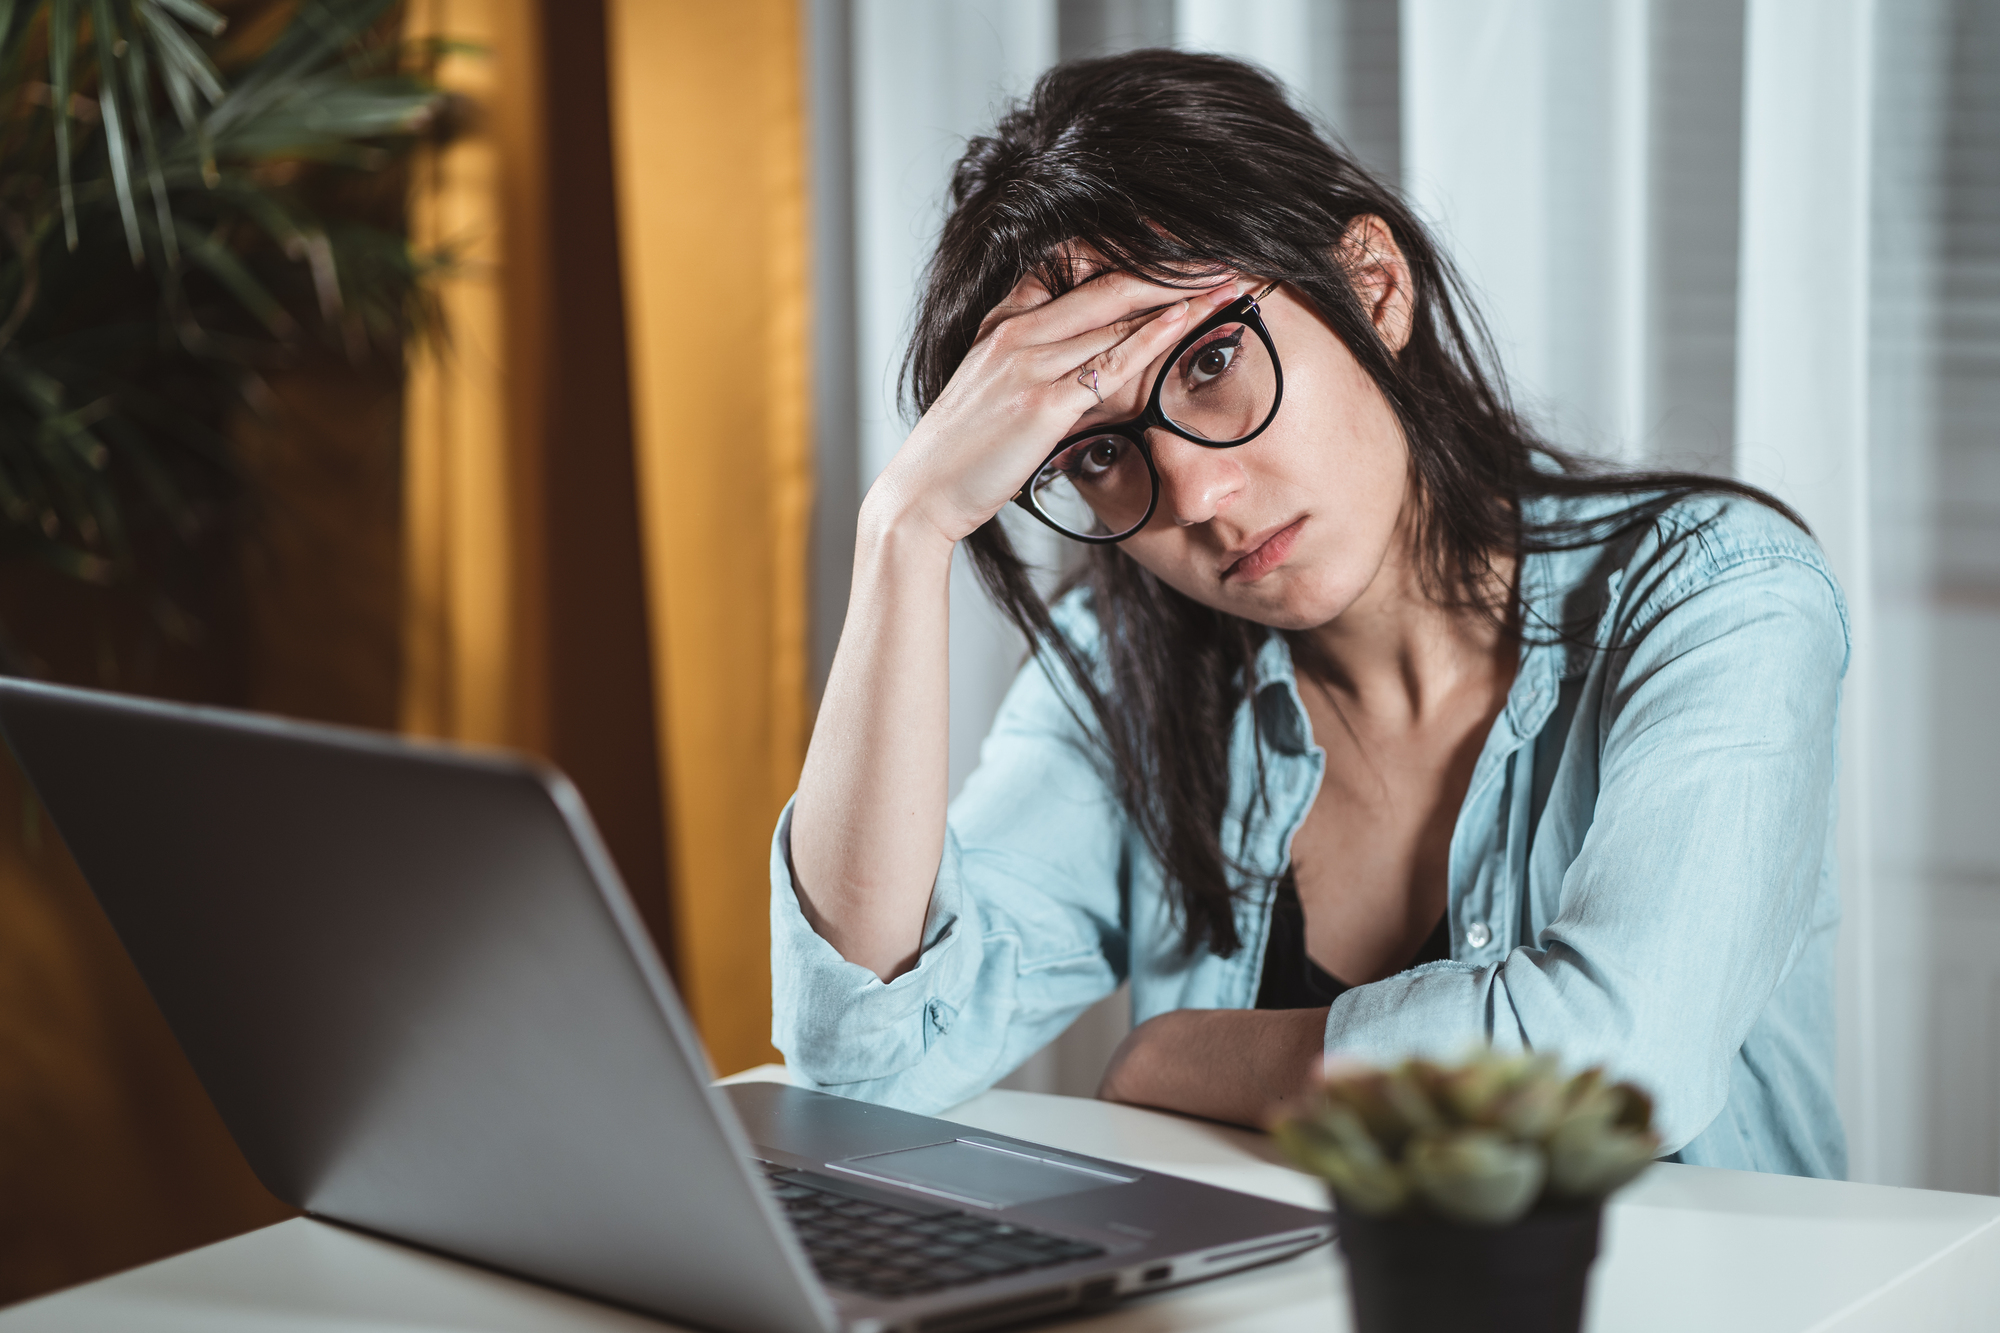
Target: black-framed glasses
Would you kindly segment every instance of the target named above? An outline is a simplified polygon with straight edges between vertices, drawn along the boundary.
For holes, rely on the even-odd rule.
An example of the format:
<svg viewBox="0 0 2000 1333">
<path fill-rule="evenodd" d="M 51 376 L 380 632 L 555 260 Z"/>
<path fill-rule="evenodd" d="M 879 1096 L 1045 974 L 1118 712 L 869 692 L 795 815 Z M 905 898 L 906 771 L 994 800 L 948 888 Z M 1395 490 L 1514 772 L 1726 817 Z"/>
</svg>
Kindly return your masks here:
<svg viewBox="0 0 2000 1333">
<path fill-rule="evenodd" d="M 1094 427 L 1063 439 L 1013 499 L 1046 525 L 1071 539 L 1094 544 L 1118 543 L 1144 527 L 1157 507 L 1160 482 L 1145 432 L 1158 428 L 1207 448 L 1230 448 L 1249 442 L 1264 431 L 1276 414 L 1282 398 L 1282 369 L 1258 303 L 1279 285 L 1275 282 L 1253 295 L 1246 295 L 1213 315 L 1180 341 L 1155 383 L 1142 414 L 1129 420 Z"/>
</svg>

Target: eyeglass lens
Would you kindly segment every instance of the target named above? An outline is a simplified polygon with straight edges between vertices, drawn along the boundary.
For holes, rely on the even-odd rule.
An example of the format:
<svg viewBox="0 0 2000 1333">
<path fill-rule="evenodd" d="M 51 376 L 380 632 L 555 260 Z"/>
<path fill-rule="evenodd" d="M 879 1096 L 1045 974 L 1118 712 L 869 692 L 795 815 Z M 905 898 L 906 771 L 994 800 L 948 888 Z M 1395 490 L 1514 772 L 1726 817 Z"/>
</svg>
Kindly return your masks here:
<svg viewBox="0 0 2000 1333">
<path fill-rule="evenodd" d="M 1160 412 L 1181 431 L 1205 445 L 1224 446 L 1244 441 L 1268 421 L 1276 399 L 1277 371 L 1269 347 L 1251 324 L 1226 323 L 1205 331 L 1164 369 L 1157 387 Z M 1118 433 L 1079 436 L 1037 473 L 1031 484 L 1034 503 L 1044 516 L 1072 536 L 1118 537 L 1138 529 L 1155 500 L 1155 474 L 1133 439 Z"/>
</svg>

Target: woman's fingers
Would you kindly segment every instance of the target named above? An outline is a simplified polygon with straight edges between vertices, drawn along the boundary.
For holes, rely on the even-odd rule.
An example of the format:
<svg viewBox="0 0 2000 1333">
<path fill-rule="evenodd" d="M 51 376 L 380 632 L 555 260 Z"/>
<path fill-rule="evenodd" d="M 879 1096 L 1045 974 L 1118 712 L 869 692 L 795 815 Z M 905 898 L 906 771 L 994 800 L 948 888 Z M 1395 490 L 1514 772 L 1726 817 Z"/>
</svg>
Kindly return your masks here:
<svg viewBox="0 0 2000 1333">
<path fill-rule="evenodd" d="M 1107 394 L 1114 383 L 1113 372 L 1130 361 L 1130 354 L 1118 356 L 1119 350 L 1136 344 L 1149 347 L 1163 339 L 1171 339 L 1185 323 L 1191 307 L 1188 301 L 1176 301 L 1163 309 L 1153 310 L 1085 331 L 1065 341 L 1033 347 L 1026 354 L 1038 376 L 1050 382 L 1073 378 L 1084 368 L 1097 368 L 1103 379 L 1102 387 Z"/>
<path fill-rule="evenodd" d="M 1026 275 L 983 323 L 981 337 L 1000 329 L 1018 348 L 1060 342 L 1123 321 L 1132 320 L 1203 292 L 1168 286 L 1133 273 L 1120 271 L 1101 274 L 1051 300 L 1038 278 Z"/>
<path fill-rule="evenodd" d="M 1000 324 L 1022 316 L 1051 300 L 1050 294 L 1039 278 L 1032 273 L 1023 275 L 1002 301 L 988 312 L 981 322 L 975 341 L 983 340 Z"/>
<path fill-rule="evenodd" d="M 1205 292 L 1168 286 L 1134 274 L 1121 272 L 1102 275 L 1034 308 L 1017 319 L 1027 340 L 1037 344 L 1061 342 L 1109 324 L 1136 317 Z"/>
<path fill-rule="evenodd" d="M 1189 325 L 1190 302 L 1182 301 L 1138 320 L 1123 322 L 1038 350 L 1035 359 L 1059 407 L 1074 408 L 1071 421 L 1102 403 L 1115 402 L 1135 376 L 1155 359 L 1166 353 Z M 1088 391 L 1080 396 L 1070 390 L 1081 385 Z"/>
<path fill-rule="evenodd" d="M 878 482 L 885 505 L 907 509 L 956 542 L 1007 503 L 1050 447 L 1084 413 L 1115 394 L 1173 346 L 1192 320 L 1202 319 L 1238 294 L 1234 278 L 1193 294 L 1127 273 L 1106 273 L 1052 300 L 1037 281 L 1024 278 L 988 316 L 984 331 Z"/>
<path fill-rule="evenodd" d="M 1096 370 L 1098 391 L 1107 399 L 1167 352 L 1188 327 L 1226 305 L 1239 294 L 1240 284 L 1233 283 L 1177 302 L 1162 311 L 1088 331 L 1070 339 L 1037 350 L 1036 359 L 1048 369 L 1052 384 Z"/>
</svg>

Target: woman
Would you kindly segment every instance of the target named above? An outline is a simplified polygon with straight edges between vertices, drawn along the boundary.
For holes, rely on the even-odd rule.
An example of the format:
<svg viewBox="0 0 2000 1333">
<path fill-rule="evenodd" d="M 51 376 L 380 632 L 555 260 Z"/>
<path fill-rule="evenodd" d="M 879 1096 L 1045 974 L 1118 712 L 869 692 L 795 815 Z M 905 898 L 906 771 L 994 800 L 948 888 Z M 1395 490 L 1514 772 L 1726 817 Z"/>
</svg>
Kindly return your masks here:
<svg viewBox="0 0 2000 1333">
<path fill-rule="evenodd" d="M 838 1092 L 934 1111 L 987 1088 L 1128 977 L 1137 1025 L 1106 1071 L 1102 1096 L 1253 1124 L 1303 1087 L 1321 1056 L 1456 1055 L 1478 1040 L 1606 1064 L 1654 1092 L 1666 1150 L 1689 1162 L 1837 1177 L 1845 1164 L 1832 1090 L 1832 958 L 1838 911 L 1829 844 L 1845 610 L 1819 551 L 1789 510 L 1743 485 L 1684 474 L 1593 474 L 1536 441 L 1483 365 L 1442 258 L 1399 200 L 1318 135 L 1262 74 L 1226 59 L 1154 51 L 1059 67 L 962 158 L 905 371 L 921 420 L 863 503 L 850 609 L 796 799 L 780 823 L 772 860 L 776 1040 L 798 1073 Z M 1035 645 L 958 800 L 946 811 L 947 571 L 958 542 Z M 1052 611 L 1041 601 L 996 517 L 1012 503 L 1076 540 L 1083 564 Z"/>
</svg>

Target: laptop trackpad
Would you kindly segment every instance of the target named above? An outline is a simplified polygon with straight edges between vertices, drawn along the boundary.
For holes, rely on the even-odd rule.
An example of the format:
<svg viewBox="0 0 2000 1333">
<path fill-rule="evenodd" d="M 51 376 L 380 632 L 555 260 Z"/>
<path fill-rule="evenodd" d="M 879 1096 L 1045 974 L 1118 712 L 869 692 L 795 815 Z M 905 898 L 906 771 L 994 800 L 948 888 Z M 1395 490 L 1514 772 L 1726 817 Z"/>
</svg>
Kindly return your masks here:
<svg viewBox="0 0 2000 1333">
<path fill-rule="evenodd" d="M 974 1206 L 999 1209 L 1138 1180 L 1139 1174 L 1121 1172 L 1104 1164 L 1078 1162 L 1049 1151 L 969 1137 L 952 1141 L 845 1159 L 827 1164 L 830 1170 L 891 1183 Z"/>
</svg>

